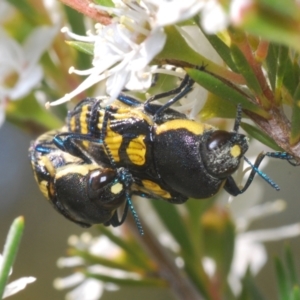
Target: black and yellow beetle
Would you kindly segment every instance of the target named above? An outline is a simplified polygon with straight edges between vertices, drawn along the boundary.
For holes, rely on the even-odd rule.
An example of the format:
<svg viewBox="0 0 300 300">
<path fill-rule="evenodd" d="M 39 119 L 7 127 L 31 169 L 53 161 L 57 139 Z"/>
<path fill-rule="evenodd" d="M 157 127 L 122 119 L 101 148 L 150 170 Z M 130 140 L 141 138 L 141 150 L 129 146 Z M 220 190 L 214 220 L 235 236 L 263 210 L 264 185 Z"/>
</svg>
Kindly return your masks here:
<svg viewBox="0 0 300 300">
<path fill-rule="evenodd" d="M 238 133 L 241 117 L 241 107 L 238 108 L 233 131 L 229 132 L 217 129 L 210 125 L 196 122 L 188 118 L 183 114 L 169 107 L 192 89 L 193 81 L 187 76 L 178 88 L 171 91 L 154 96 L 143 103 L 131 97 L 122 94 L 111 104 L 105 105 L 103 100 L 92 98 L 87 98 L 83 100 L 69 113 L 67 121 L 67 130 L 52 136 L 47 142 L 52 147 L 44 146 L 40 138 L 31 148 L 31 159 L 34 163 L 34 168 L 41 190 L 42 188 L 41 179 L 45 172 L 40 170 L 42 157 L 70 155 L 75 159 L 74 163 L 70 162 L 68 174 L 70 179 L 65 185 L 65 190 L 70 189 L 73 200 L 69 197 L 63 198 L 62 194 L 55 198 L 52 194 L 46 193 L 59 211 L 73 221 L 87 225 L 97 223 L 96 219 L 90 218 L 89 213 L 93 216 L 98 213 L 102 217 L 101 209 L 105 208 L 101 191 L 93 198 L 85 191 L 93 186 L 87 182 L 91 179 L 90 174 L 82 175 L 85 181 L 84 185 L 73 187 L 77 182 L 73 168 L 79 164 L 87 171 L 91 163 L 99 173 L 109 170 L 113 173 L 112 180 L 107 180 L 107 187 L 103 186 L 104 190 L 109 190 L 116 182 L 122 186 L 119 194 L 111 193 L 104 196 L 111 212 L 107 214 L 107 219 L 99 217 L 99 223 L 111 224 L 115 226 L 122 224 L 125 219 L 128 206 L 131 210 L 142 234 L 142 229 L 131 202 L 131 196 L 135 194 L 148 198 L 165 200 L 170 203 L 179 204 L 184 203 L 188 198 L 203 199 L 213 196 L 223 187 L 230 195 L 236 196 L 246 191 L 257 173 L 276 189 L 280 188 L 265 174 L 257 168 L 265 156 L 285 159 L 291 162 L 292 157 L 285 152 L 269 152 L 260 154 L 253 166 L 244 155 L 248 148 L 248 140 L 245 135 Z M 244 186 L 239 188 L 231 175 L 236 171 L 243 157 L 251 165 L 252 170 Z M 46 178 L 46 182 L 51 182 L 54 189 L 57 193 L 61 192 L 57 182 L 52 180 L 54 175 L 60 174 L 61 165 L 55 165 L 52 174 Z M 153 104 L 154 100 L 173 94 L 176 96 L 163 105 Z M 120 222 L 115 209 L 123 203 L 127 204 Z M 91 211 L 92 204 L 95 200 L 98 204 L 99 213 Z M 67 215 L 62 207 L 73 206 L 72 214 Z M 79 210 L 88 211 L 84 216 Z M 62 168 L 66 168 L 69 164 L 67 161 Z M 76 217 L 80 215 L 80 222 Z"/>
<path fill-rule="evenodd" d="M 66 152 L 61 150 L 53 143 L 53 139 L 57 134 L 61 134 L 65 129 L 48 132 L 40 136 L 36 141 L 32 142 L 29 151 L 30 158 L 35 177 L 41 191 L 51 202 L 55 209 L 68 219 L 84 227 L 88 227 L 92 224 L 104 223 L 107 227 L 109 225 L 118 226 L 124 222 L 128 207 L 128 202 L 126 202 L 126 185 L 131 186 L 133 180 L 130 174 L 123 168 L 114 169 L 105 167 L 98 163 L 97 164 L 88 156 L 81 155 L 82 158 L 74 156 Z M 125 208 L 123 216 L 120 222 L 117 213 L 117 209 L 125 203 Z"/>
</svg>

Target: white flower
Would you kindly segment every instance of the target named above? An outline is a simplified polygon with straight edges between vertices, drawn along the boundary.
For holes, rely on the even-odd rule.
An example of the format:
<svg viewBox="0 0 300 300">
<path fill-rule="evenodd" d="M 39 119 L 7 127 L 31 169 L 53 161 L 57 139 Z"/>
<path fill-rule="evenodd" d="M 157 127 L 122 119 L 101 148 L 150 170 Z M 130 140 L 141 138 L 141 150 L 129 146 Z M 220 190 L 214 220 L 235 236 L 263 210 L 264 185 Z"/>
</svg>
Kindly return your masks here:
<svg viewBox="0 0 300 300">
<path fill-rule="evenodd" d="M 83 273 L 77 272 L 67 277 L 54 279 L 54 287 L 57 289 L 63 289 L 76 287 L 67 294 L 65 299 L 69 300 L 96 300 L 100 299 L 104 291 L 104 290 L 115 291 L 120 288 L 115 284 L 87 277 Z M 118 258 L 123 253 L 122 249 L 109 240 L 106 236 L 102 236 L 94 238 L 88 233 L 83 233 L 80 237 L 72 236 L 69 239 L 69 244 L 81 251 L 86 251 L 91 255 L 98 256 L 100 252 L 102 257 L 113 260 Z M 85 267 L 85 271 L 91 274 L 109 276 L 120 279 L 140 280 L 141 278 L 139 274 L 107 267 L 100 265 L 93 265 Z M 79 257 L 68 257 L 66 258 L 60 258 L 58 261 L 58 267 L 74 267 L 83 266 L 85 262 L 83 258 Z"/>
<path fill-rule="evenodd" d="M 226 29 L 228 26 L 230 24 L 238 26 L 243 22 L 245 13 L 249 13 L 252 7 L 254 7 L 256 3 L 252 0 L 236 0 L 230 1 L 229 12 L 226 12 L 223 7 L 218 0 L 208 0 L 201 13 L 202 17 L 201 20 L 201 24 L 205 32 L 209 34 L 215 34 Z"/>
<path fill-rule="evenodd" d="M 237 233 L 235 241 L 234 255 L 229 275 L 228 276 L 228 281 L 235 295 L 239 295 L 241 291 L 242 285 L 241 281 L 245 275 L 248 268 L 250 269 L 252 275 L 255 276 L 260 271 L 267 261 L 268 256 L 263 242 L 271 241 L 275 241 L 298 236 L 300 235 L 300 223 L 292 224 L 270 229 L 263 229 L 252 231 L 247 231 L 251 223 L 259 219 L 282 212 L 286 206 L 285 202 L 282 200 L 278 200 L 260 203 L 263 195 L 261 186 L 266 184 L 260 177 L 259 180 L 253 182 L 245 194 L 243 194 L 231 202 L 229 207 L 235 223 Z M 250 150 L 259 152 L 257 147 L 260 143 L 256 142 L 251 144 Z M 251 197 L 251 189 L 255 192 L 255 197 Z"/>
<path fill-rule="evenodd" d="M 15 10 L 14 6 L 10 4 L 6 1 L 1 1 L 0 4 L 0 23 L 4 23 L 12 17 L 16 10 Z"/>
<path fill-rule="evenodd" d="M 87 278 L 81 273 L 76 273 L 64 278 L 59 278 L 54 281 L 54 287 L 59 290 L 62 289 L 74 287 L 77 287 L 68 293 L 67 292 L 65 299 L 70 300 L 96 300 L 100 299 L 105 289 L 105 284 L 98 280 L 91 278 Z"/>
<path fill-rule="evenodd" d="M 38 63 L 39 60 L 44 51 L 48 48 L 52 41 L 57 29 L 44 26 L 35 29 L 25 41 L 23 45 L 18 44 L 14 39 L 8 36 L 4 30 L 0 27 L 0 122 L 4 120 L 4 112 L 7 100 L 17 100 L 27 95 L 41 81 L 43 74 L 42 68 Z"/>
<path fill-rule="evenodd" d="M 107 78 L 106 89 L 112 100 L 116 98 L 124 87 L 130 90 L 137 90 L 144 91 L 150 87 L 152 75 L 150 71 L 149 64 L 158 53 L 163 49 L 166 39 L 163 26 L 176 23 L 191 17 L 199 11 L 203 6 L 206 1 L 193 0 L 183 1 L 179 0 L 169 1 L 145 0 L 138 3 L 135 1 L 119 1 L 115 8 L 93 5 L 94 8 L 113 14 L 112 24 L 105 26 L 99 25 L 96 29 L 96 34 L 90 34 L 84 37 L 76 35 L 63 28 L 63 31 L 68 33 L 69 36 L 79 41 L 89 42 L 94 44 L 94 53 L 93 66 L 90 70 L 80 71 L 71 68 L 71 72 L 82 75 L 89 75 L 75 90 L 54 102 L 50 105 L 57 105 L 66 102 L 83 91 L 97 83 Z"/>
<path fill-rule="evenodd" d="M 3 297 L 3 299 L 15 294 L 24 289 L 27 285 L 28 284 L 33 282 L 37 279 L 33 277 L 23 277 L 21 278 L 16 280 L 6 285 Z M 0 269 L 3 262 L 3 257 L 0 253 Z M 12 271 L 11 269 L 10 274 L 11 276 Z"/>
<path fill-rule="evenodd" d="M 156 26 L 163 26 L 175 24 L 181 21 L 187 20 L 197 14 L 200 10 L 204 8 L 207 2 L 202 0 L 184 0 L 186 1 L 178 0 L 174 0 L 170 1 L 164 0 L 163 1 L 159 0 L 149 0 L 143 2 L 148 2 L 150 7 L 151 4 L 155 6 L 156 14 L 154 20 Z"/>
<path fill-rule="evenodd" d="M 227 28 L 229 21 L 228 15 L 225 12 L 219 1 L 215 0 L 209 0 L 205 6 L 202 12 L 202 16 L 201 23 L 203 28 L 206 33 L 210 34 L 214 34 Z"/>
<path fill-rule="evenodd" d="M 233 25 L 239 25 L 242 23 L 245 12 L 249 12 L 249 11 L 253 5 L 254 7 L 256 3 L 255 4 L 253 0 L 233 0 L 230 5 L 230 11 L 229 16 L 230 14 L 230 19 Z"/>
<path fill-rule="evenodd" d="M 238 234 L 235 243 L 234 257 L 231 265 L 231 269 L 228 277 L 228 281 L 235 295 L 239 295 L 242 287 L 241 282 L 248 268 L 250 269 L 252 275 L 255 276 L 267 262 L 267 252 L 263 243 L 267 241 L 275 241 L 295 237 L 300 235 L 300 223 L 297 223 L 272 229 L 249 231 L 244 233 Z"/>
<path fill-rule="evenodd" d="M 236 226 L 236 235 L 234 247 L 234 254 L 229 273 L 227 279 L 232 291 L 235 296 L 239 296 L 242 289 L 242 281 L 245 276 L 248 268 L 253 276 L 257 275 L 266 263 L 268 259 L 268 254 L 263 242 L 276 241 L 296 237 L 300 235 L 300 223 L 296 223 L 269 229 L 263 229 L 250 231 L 246 231 L 251 223 L 256 220 L 277 213 L 282 212 L 285 207 L 284 200 L 277 200 L 273 202 L 258 203 L 261 199 L 262 193 L 258 193 L 258 197 L 251 197 L 251 192 L 247 191 L 246 195 L 242 195 L 232 202 L 229 207 Z M 217 269 L 215 261 L 209 257 L 204 257 L 202 260 L 203 267 L 208 275 L 213 278 Z M 261 189 L 258 182 L 254 181 L 251 185 L 256 194 Z"/>
</svg>

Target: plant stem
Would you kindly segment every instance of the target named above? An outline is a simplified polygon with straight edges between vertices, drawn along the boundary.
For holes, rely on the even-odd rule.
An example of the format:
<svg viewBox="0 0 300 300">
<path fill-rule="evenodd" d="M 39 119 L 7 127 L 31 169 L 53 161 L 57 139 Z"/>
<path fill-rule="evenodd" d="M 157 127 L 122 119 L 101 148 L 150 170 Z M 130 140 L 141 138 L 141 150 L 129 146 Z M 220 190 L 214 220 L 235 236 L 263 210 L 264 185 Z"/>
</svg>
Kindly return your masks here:
<svg viewBox="0 0 300 300">
<path fill-rule="evenodd" d="M 111 22 L 111 17 L 105 12 L 100 12 L 94 8 L 93 8 L 89 6 L 92 2 L 88 0 L 60 0 L 62 3 L 87 16 L 95 20 L 101 24 L 105 25 L 109 25 Z"/>
<path fill-rule="evenodd" d="M 145 233 L 144 236 L 141 236 L 138 231 L 135 223 L 131 215 L 127 217 L 126 224 L 130 227 L 131 231 L 142 246 L 156 263 L 158 265 L 159 271 L 160 276 L 167 281 L 170 285 L 171 290 L 178 300 L 203 300 L 205 299 L 190 281 L 184 272 L 182 271 L 175 265 L 174 260 L 170 254 L 166 250 L 159 242 L 153 234 L 148 226 L 143 222 L 143 228 Z"/>
<path fill-rule="evenodd" d="M 269 112 L 272 118 L 266 119 L 261 117 L 256 114 L 249 111 L 244 111 L 246 115 L 247 115 L 267 134 L 276 142 L 278 146 L 279 146 L 287 152 L 294 156 L 295 160 L 300 161 L 300 142 L 292 146 L 291 146 L 289 141 L 290 131 L 290 123 L 281 108 L 273 107 Z"/>
</svg>

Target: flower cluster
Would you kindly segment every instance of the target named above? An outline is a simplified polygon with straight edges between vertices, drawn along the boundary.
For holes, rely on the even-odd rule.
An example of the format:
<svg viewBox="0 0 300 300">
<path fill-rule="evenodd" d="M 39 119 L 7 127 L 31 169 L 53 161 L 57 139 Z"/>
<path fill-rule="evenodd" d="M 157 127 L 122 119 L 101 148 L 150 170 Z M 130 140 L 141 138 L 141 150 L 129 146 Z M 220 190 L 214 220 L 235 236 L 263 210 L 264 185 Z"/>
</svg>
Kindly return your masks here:
<svg viewBox="0 0 300 300">
<path fill-rule="evenodd" d="M 73 300 L 97 300 L 101 298 L 105 290 L 110 291 L 115 291 L 119 289 L 117 284 L 100 280 L 101 276 L 105 278 L 113 278 L 117 280 L 128 280 L 139 281 L 142 277 L 137 273 L 101 265 L 102 260 L 109 261 L 121 261 L 125 254 L 125 251 L 114 243 L 107 237 L 103 235 L 98 237 L 92 237 L 89 233 L 85 232 L 80 237 L 74 236 L 69 237 L 69 246 L 73 248 L 77 252 L 78 256 L 62 258 L 58 259 L 58 267 L 63 268 L 76 268 L 79 270 L 68 277 L 62 278 L 58 278 L 54 281 L 54 285 L 58 290 L 75 287 L 76 288 L 72 290 L 66 295 L 66 299 Z M 98 264 L 89 265 L 89 256 L 95 262 L 99 260 Z M 85 260 L 82 256 L 86 256 Z M 79 271 L 81 266 L 82 271 Z"/>
<path fill-rule="evenodd" d="M 106 78 L 106 91 L 110 96 L 113 101 L 123 89 L 138 91 L 144 91 L 150 88 L 152 75 L 151 63 L 163 49 L 165 45 L 167 37 L 163 27 L 173 25 L 186 20 L 192 17 L 202 9 L 211 11 L 213 15 L 219 15 L 222 13 L 225 19 L 225 14 L 222 8 L 217 1 L 198 1 L 194 0 L 182 1 L 166 1 L 144 0 L 139 2 L 133 1 L 115 1 L 115 7 L 108 7 L 91 4 L 92 8 L 101 11 L 105 11 L 112 16 L 111 24 L 107 25 L 96 24 L 95 33 L 88 32 L 86 36 L 79 36 L 71 32 L 66 27 L 61 30 L 76 41 L 92 44 L 94 49 L 93 60 L 93 67 L 87 70 L 82 71 L 70 68 L 71 73 L 88 76 L 75 90 L 58 100 L 51 103 L 51 105 L 57 105 L 68 101 L 85 90 Z M 214 32 L 225 28 L 226 22 L 222 20 L 222 25 L 211 22 L 205 26 L 209 32 Z M 220 21 L 220 18 L 209 18 L 216 20 Z M 208 23 L 204 20 L 204 24 Z"/>
<path fill-rule="evenodd" d="M 0 95 L 0 125 L 3 123 L 5 115 L 5 111 L 8 101 L 15 101 L 21 99 L 30 93 L 35 88 L 36 88 L 43 78 L 43 70 L 39 63 L 39 61 L 42 55 L 50 46 L 57 32 L 57 28 L 53 27 L 43 26 L 35 28 L 22 44 L 18 43 L 13 37 L 9 36 L 7 32 L 0 23 Z M 2 11 L 3 15 L 8 14 L 12 14 L 13 10 L 3 2 L 2 7 Z"/>
</svg>

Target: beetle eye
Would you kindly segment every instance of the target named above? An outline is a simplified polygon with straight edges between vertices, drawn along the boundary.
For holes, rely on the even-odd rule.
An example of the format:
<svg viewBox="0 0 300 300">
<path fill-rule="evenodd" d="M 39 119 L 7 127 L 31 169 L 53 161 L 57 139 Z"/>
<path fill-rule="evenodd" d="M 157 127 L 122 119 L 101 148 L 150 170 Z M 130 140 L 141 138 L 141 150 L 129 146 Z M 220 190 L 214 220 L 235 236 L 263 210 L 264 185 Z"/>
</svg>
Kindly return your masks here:
<svg viewBox="0 0 300 300">
<path fill-rule="evenodd" d="M 220 148 L 230 140 L 232 136 L 232 134 L 228 132 L 222 130 L 218 130 L 214 132 L 213 132 L 211 136 L 208 140 L 207 142 L 207 146 L 208 150 L 215 150 Z"/>
<path fill-rule="evenodd" d="M 90 187 L 94 190 L 100 190 L 109 184 L 113 182 L 116 177 L 116 173 L 114 170 L 108 169 L 104 169 L 106 170 L 97 170 L 93 172 L 90 176 Z"/>
</svg>

